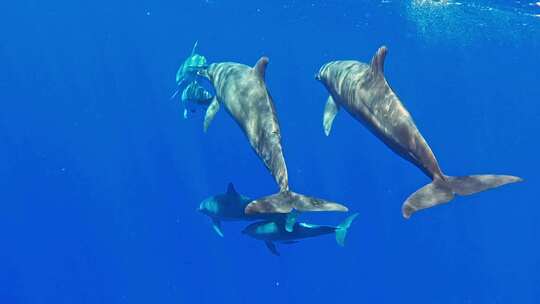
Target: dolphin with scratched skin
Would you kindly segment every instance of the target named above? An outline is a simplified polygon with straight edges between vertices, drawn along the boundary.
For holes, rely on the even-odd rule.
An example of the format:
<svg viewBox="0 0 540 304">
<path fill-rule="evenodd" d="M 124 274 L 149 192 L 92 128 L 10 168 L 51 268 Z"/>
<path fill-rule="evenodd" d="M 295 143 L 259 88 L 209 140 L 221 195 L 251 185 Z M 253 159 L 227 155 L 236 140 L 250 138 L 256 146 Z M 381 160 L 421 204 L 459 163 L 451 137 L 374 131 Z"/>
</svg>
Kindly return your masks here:
<svg viewBox="0 0 540 304">
<path fill-rule="evenodd" d="M 198 211 L 206 215 L 211 218 L 214 231 L 220 236 L 224 236 L 221 224 L 222 221 L 244 221 L 267 220 L 271 220 L 285 225 L 287 231 L 292 231 L 296 219 L 297 213 L 293 212 L 286 214 L 265 214 L 261 213 L 249 214 L 245 214 L 244 208 L 253 200 L 237 192 L 233 184 L 229 183 L 227 190 L 225 193 L 212 196 L 202 201 L 198 209 Z"/>
<path fill-rule="evenodd" d="M 273 176 L 279 188 L 279 193 L 270 196 L 255 200 L 246 206 L 245 212 L 249 214 L 254 213 L 288 213 L 293 210 L 302 211 L 347 211 L 346 207 L 340 204 L 307 196 L 290 191 L 289 187 L 287 170 L 282 150 L 280 129 L 273 101 L 267 89 L 265 82 L 265 71 L 269 61 L 267 57 L 261 57 L 253 68 L 243 64 L 226 62 L 210 64 L 208 68 L 199 71 L 199 75 L 209 80 L 214 87 L 215 93 L 213 100 L 207 110 L 204 121 L 205 133 L 219 109 L 221 104 L 225 105 L 226 109 L 243 131 L 253 149 Z"/>
<path fill-rule="evenodd" d="M 324 132 L 329 135 L 335 116 L 342 107 L 364 125 L 390 148 L 399 155 L 412 163 L 425 173 L 432 181 L 408 197 L 402 207 L 402 214 L 407 219 L 416 211 L 451 201 L 455 195 L 468 195 L 507 184 L 522 181 L 520 177 L 505 175 L 475 175 L 456 177 L 444 175 L 432 151 L 416 126 L 410 114 L 400 101 L 387 82 L 383 73 L 383 67 L 388 48 L 383 46 L 377 51 L 370 64 L 354 61 L 334 61 L 326 64 L 321 67 L 316 77 L 326 88 L 330 94 L 326 103 L 323 119 Z"/>
<path fill-rule="evenodd" d="M 244 229 L 243 233 L 256 239 L 264 241 L 268 249 L 275 255 L 280 255 L 276 247 L 274 242 L 280 242 L 284 244 L 290 244 L 295 243 L 302 239 L 320 236 L 327 234 L 335 233 L 336 241 L 340 246 L 345 246 L 345 240 L 349 227 L 358 214 L 357 213 L 347 217 L 339 226 L 330 226 L 316 225 L 304 223 L 295 223 L 292 231 L 285 230 L 283 226 L 276 222 L 272 221 L 264 221 L 251 224 Z"/>
</svg>

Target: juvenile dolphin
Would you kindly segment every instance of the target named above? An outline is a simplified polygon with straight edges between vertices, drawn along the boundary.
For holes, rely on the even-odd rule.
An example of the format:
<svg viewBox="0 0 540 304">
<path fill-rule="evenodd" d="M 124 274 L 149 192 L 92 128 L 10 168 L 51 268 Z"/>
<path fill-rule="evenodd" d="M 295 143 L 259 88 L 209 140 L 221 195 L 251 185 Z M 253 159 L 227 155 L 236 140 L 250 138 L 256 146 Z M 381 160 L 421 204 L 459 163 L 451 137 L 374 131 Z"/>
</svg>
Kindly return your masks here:
<svg viewBox="0 0 540 304">
<path fill-rule="evenodd" d="M 239 63 L 213 63 L 206 69 L 199 71 L 199 75 L 208 79 L 213 86 L 216 94 L 207 110 L 204 122 L 205 133 L 220 107 L 220 104 L 224 104 L 227 110 L 240 127 L 246 136 L 253 149 L 273 176 L 279 187 L 279 193 L 256 200 L 249 204 L 245 209 L 246 213 L 288 213 L 295 209 L 299 211 L 348 211 L 345 206 L 332 202 L 295 193 L 289 190 L 288 175 L 282 149 L 280 129 L 273 101 L 268 91 L 264 80 L 265 72 L 269 59 L 265 57 L 261 57 L 253 68 Z"/>
<path fill-rule="evenodd" d="M 328 234 L 335 233 L 336 241 L 340 246 L 344 246 L 347 233 L 349 227 L 358 214 L 357 213 L 348 217 L 339 225 L 337 227 L 333 226 L 314 225 L 305 223 L 295 223 L 292 232 L 285 231 L 284 226 L 272 221 L 264 221 L 251 224 L 244 229 L 243 233 L 256 239 L 264 241 L 269 250 L 274 254 L 279 256 L 280 255 L 274 243 L 275 241 L 287 244 L 296 243 L 298 240 Z"/>
<path fill-rule="evenodd" d="M 417 128 L 411 116 L 388 84 L 383 74 L 383 67 L 388 48 L 382 46 L 375 55 L 370 65 L 356 61 L 336 61 L 325 64 L 316 75 L 316 79 L 322 82 L 330 94 L 324 110 L 323 125 L 325 133 L 329 135 L 333 120 L 341 107 L 362 123 L 397 154 L 414 164 L 432 179 L 431 183 L 421 188 L 407 198 L 402 207 L 402 214 L 407 219 L 416 211 L 447 202 L 453 199 L 455 195 L 469 195 L 506 184 L 522 181 L 519 177 L 504 175 L 474 175 L 458 177 L 447 176 L 443 174 L 433 153 L 425 140 Z"/>
<path fill-rule="evenodd" d="M 295 221 L 296 214 L 292 212 L 286 215 L 284 214 L 264 214 L 260 213 L 256 214 L 245 214 L 244 208 L 253 200 L 237 192 L 233 184 L 229 183 L 226 193 L 215 195 L 203 200 L 200 205 L 198 211 L 206 215 L 211 218 L 213 224 L 213 228 L 218 235 L 222 237 L 224 236 L 221 226 L 221 221 L 243 221 L 266 220 L 272 220 L 281 223 L 285 222 L 288 231 L 292 231 L 292 226 Z"/>
</svg>

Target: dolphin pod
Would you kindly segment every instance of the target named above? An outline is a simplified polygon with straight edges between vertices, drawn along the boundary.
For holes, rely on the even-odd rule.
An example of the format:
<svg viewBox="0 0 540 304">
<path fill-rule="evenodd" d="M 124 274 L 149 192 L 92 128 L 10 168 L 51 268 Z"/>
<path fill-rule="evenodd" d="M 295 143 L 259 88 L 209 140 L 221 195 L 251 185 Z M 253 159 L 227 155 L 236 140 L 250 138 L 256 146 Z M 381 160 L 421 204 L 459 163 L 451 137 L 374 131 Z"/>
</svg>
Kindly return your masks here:
<svg viewBox="0 0 540 304">
<path fill-rule="evenodd" d="M 212 196 L 202 201 L 199 207 L 198 211 L 206 215 L 211 218 L 214 231 L 223 238 L 224 234 L 221 225 L 221 221 L 245 221 L 264 220 L 278 222 L 284 226 L 287 231 L 291 232 L 297 215 L 293 212 L 286 214 L 279 213 L 273 214 L 274 213 L 267 214 L 263 213 L 247 214 L 244 211 L 245 207 L 253 200 L 237 192 L 233 184 L 229 183 L 227 190 L 225 193 Z"/>
<path fill-rule="evenodd" d="M 349 211 L 346 207 L 337 203 L 317 198 L 307 196 L 290 191 L 288 181 L 288 174 L 281 144 L 281 133 L 273 101 L 267 89 L 265 82 L 265 74 L 268 61 L 268 57 L 261 57 L 253 68 L 243 64 L 228 62 L 210 64 L 208 68 L 199 71 L 199 75 L 210 81 L 216 93 L 207 110 L 204 121 L 205 133 L 220 108 L 220 104 L 224 104 L 228 112 L 240 127 L 246 136 L 251 146 L 274 178 L 279 188 L 279 193 L 254 200 L 245 207 L 246 214 L 259 213 L 289 213 L 293 210 L 304 211 Z"/>
<path fill-rule="evenodd" d="M 396 153 L 416 166 L 426 174 L 432 181 L 408 197 L 402 207 L 403 217 L 408 218 L 416 211 L 431 207 L 451 201 L 455 195 L 469 195 L 507 184 L 522 181 L 520 177 L 505 175 L 475 175 L 456 177 L 444 175 L 431 149 L 417 128 L 411 116 L 387 82 L 383 73 L 384 62 L 388 49 L 384 46 L 379 48 L 372 60 L 370 65 L 356 61 L 334 61 L 323 65 L 315 78 L 322 82 L 330 94 L 325 107 L 323 119 L 324 132 L 329 135 L 333 120 L 341 107 L 362 123 L 391 149 Z"/>
<path fill-rule="evenodd" d="M 321 226 L 302 223 L 296 223 L 297 211 L 348 211 L 347 207 L 337 203 L 292 192 L 289 188 L 287 169 L 281 144 L 281 133 L 274 104 L 265 83 L 265 74 L 269 59 L 262 56 L 253 67 L 238 63 L 228 62 L 207 64 L 204 57 L 195 53 L 196 44 L 191 55 L 184 63 L 177 74 L 177 84 L 181 84 L 191 80 L 191 90 L 185 90 L 185 98 L 207 107 L 203 129 L 205 133 L 222 105 L 242 130 L 254 151 L 274 178 L 279 190 L 276 194 L 253 200 L 236 192 L 231 183 L 226 193 L 213 196 L 203 201 L 198 210 L 211 218 L 215 232 L 223 236 L 221 221 L 256 221 L 243 230 L 244 234 L 264 242 L 272 254 L 279 255 L 274 242 L 290 244 L 302 239 L 331 233 L 335 233 L 338 244 L 343 245 L 348 228 L 358 214 L 351 215 L 339 226 Z M 422 170 L 433 181 L 409 196 L 402 205 L 402 215 L 408 219 L 414 212 L 451 201 L 457 195 L 468 195 L 507 184 L 522 181 L 519 177 L 507 175 L 475 175 L 456 177 L 444 175 L 432 151 L 416 126 L 410 114 L 386 81 L 383 71 L 387 48 L 383 46 L 378 49 L 370 64 L 354 61 L 333 61 L 323 65 L 316 76 L 329 92 L 323 115 L 323 128 L 326 135 L 330 134 L 333 122 L 341 107 L 364 125 L 393 151 Z M 214 95 L 199 85 L 196 78 L 202 78 L 211 84 Z"/>
</svg>

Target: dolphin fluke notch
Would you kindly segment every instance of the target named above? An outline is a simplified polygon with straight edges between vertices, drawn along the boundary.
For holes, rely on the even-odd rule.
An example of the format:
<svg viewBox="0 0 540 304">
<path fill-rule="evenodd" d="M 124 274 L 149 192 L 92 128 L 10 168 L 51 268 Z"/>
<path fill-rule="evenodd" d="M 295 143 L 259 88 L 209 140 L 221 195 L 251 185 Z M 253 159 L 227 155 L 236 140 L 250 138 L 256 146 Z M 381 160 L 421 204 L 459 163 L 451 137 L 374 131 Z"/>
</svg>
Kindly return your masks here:
<svg viewBox="0 0 540 304">
<path fill-rule="evenodd" d="M 408 219 L 414 212 L 451 201 L 455 195 L 469 195 L 508 184 L 522 181 L 520 177 L 505 175 L 472 175 L 470 176 L 455 177 L 449 176 L 444 176 L 444 178 L 435 178 L 433 182 L 421 188 L 407 198 L 402 207 L 402 213 L 404 217 Z"/>
<path fill-rule="evenodd" d="M 349 210 L 343 205 L 337 203 L 317 198 L 307 196 L 290 191 L 282 191 L 282 192 L 255 200 L 248 204 L 245 209 L 245 214 L 266 213 L 290 213 L 294 209 L 300 212 L 321 211 L 333 211 L 346 212 Z"/>
</svg>

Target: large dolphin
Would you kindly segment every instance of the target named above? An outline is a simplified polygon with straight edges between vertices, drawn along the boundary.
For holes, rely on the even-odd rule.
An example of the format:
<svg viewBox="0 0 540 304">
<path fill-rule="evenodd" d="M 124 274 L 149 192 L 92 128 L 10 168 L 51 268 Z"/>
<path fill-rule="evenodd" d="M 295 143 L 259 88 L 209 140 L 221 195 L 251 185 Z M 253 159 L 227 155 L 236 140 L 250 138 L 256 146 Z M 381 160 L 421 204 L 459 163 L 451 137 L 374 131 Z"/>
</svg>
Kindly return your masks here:
<svg viewBox="0 0 540 304">
<path fill-rule="evenodd" d="M 253 68 L 243 64 L 226 62 L 222 63 L 213 63 L 206 69 L 199 71 L 199 75 L 208 79 L 213 86 L 216 94 L 207 110 L 204 122 L 205 133 L 220 107 L 220 104 L 224 104 L 227 110 L 243 131 L 252 147 L 274 178 L 279 187 L 279 193 L 253 201 L 245 209 L 246 213 L 289 213 L 294 209 L 300 211 L 348 211 L 345 206 L 332 202 L 295 193 L 289 190 L 288 175 L 282 149 L 280 129 L 273 101 L 268 91 L 264 80 L 265 72 L 269 59 L 265 57 L 261 57 Z"/>
<path fill-rule="evenodd" d="M 244 229 L 243 233 L 256 239 L 264 241 L 269 250 L 276 255 L 280 255 L 276 248 L 274 242 L 280 242 L 286 244 L 296 243 L 298 240 L 308 238 L 315 237 L 327 234 L 335 233 L 336 241 L 340 246 L 344 246 L 347 232 L 351 224 L 358 214 L 357 213 L 347 217 L 339 226 L 330 226 L 316 225 L 304 223 L 295 223 L 292 231 L 287 231 L 283 226 L 276 222 L 270 221 L 264 221 L 251 224 Z"/>
<path fill-rule="evenodd" d="M 266 220 L 270 220 L 275 221 L 281 224 L 285 223 L 286 231 L 292 231 L 297 214 L 293 212 L 287 214 L 287 215 L 278 213 L 274 214 L 254 213 L 256 214 L 244 214 L 245 207 L 253 200 L 237 192 L 233 184 L 230 182 L 225 193 L 212 196 L 202 201 L 199 207 L 198 211 L 206 215 L 211 218 L 214 231 L 220 236 L 224 236 L 220 221 L 243 221 Z"/>
<path fill-rule="evenodd" d="M 333 120 L 341 107 L 362 123 L 391 149 L 399 155 L 412 163 L 424 172 L 433 181 L 408 197 L 402 207 L 403 217 L 408 218 L 416 211 L 447 202 L 453 199 L 455 195 L 469 195 L 506 184 L 521 181 L 519 177 L 504 175 L 475 175 L 456 177 L 444 175 L 432 151 L 416 126 L 410 114 L 400 101 L 387 82 L 383 73 L 383 67 L 388 48 L 382 46 L 375 55 L 370 65 L 356 61 L 336 61 L 325 64 L 316 75 L 316 79 L 322 82 L 330 94 L 324 110 L 323 125 L 326 136 L 330 133 Z"/>
</svg>

